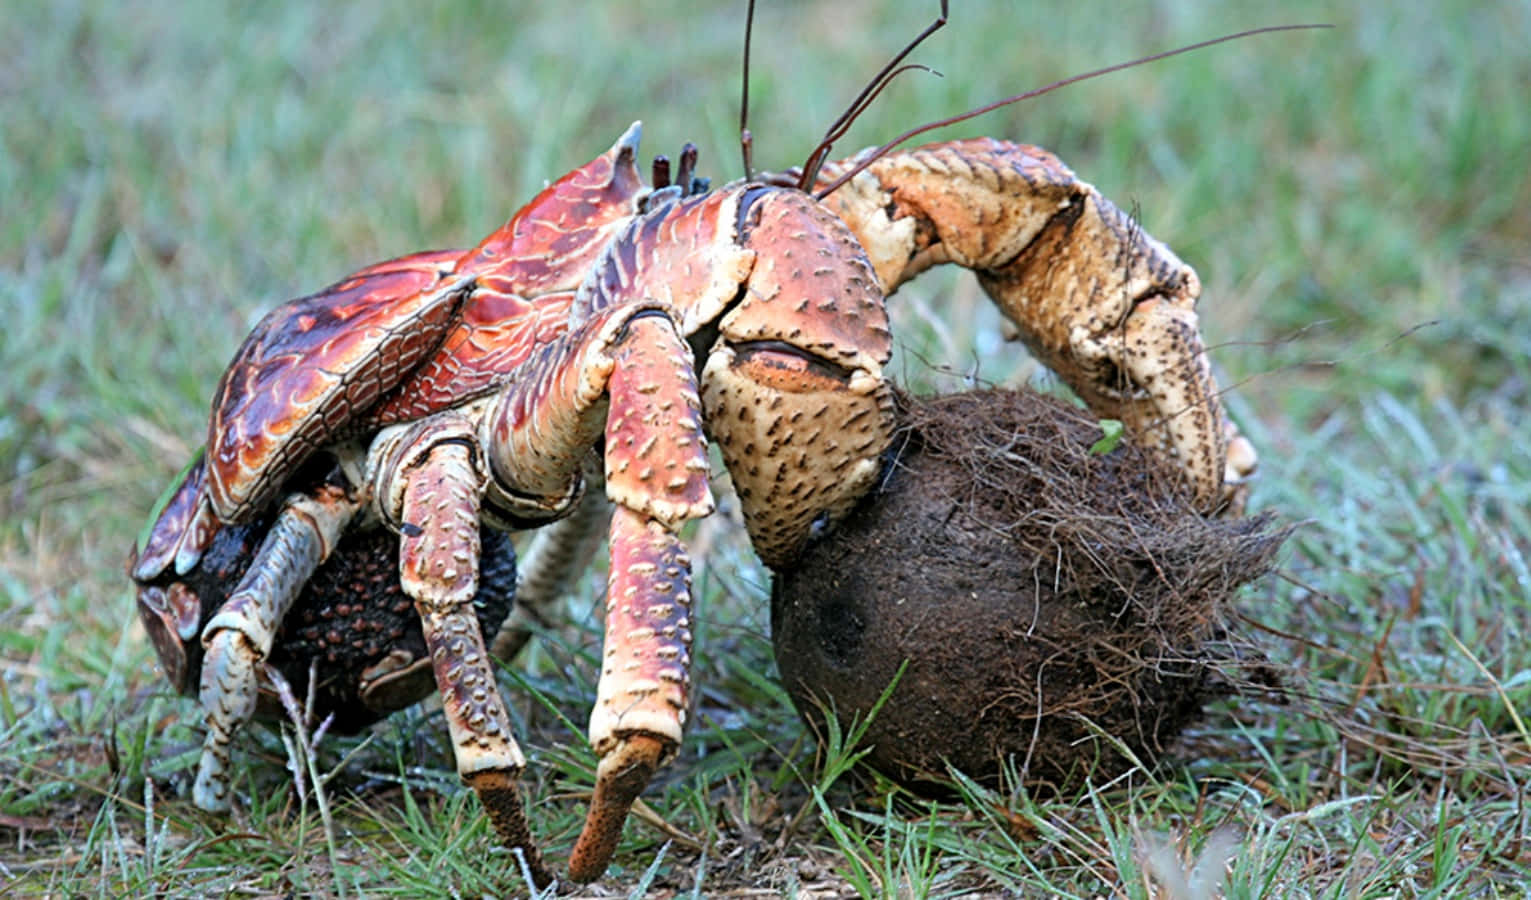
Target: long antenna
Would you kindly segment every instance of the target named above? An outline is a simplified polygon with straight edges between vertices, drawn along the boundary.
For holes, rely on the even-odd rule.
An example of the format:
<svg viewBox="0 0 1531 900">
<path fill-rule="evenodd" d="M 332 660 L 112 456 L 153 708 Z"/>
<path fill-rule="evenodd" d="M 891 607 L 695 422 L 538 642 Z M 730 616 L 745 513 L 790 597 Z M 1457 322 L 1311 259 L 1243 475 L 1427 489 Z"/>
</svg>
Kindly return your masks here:
<svg viewBox="0 0 1531 900">
<path fill-rule="evenodd" d="M 797 184 L 798 190 L 805 190 L 817 176 L 824 162 L 828 158 L 834 142 L 844 135 L 854 121 L 897 76 L 907 71 L 920 70 L 942 78 L 942 74 L 921 64 L 906 64 L 883 77 L 874 91 L 864 93 L 857 103 L 841 117 L 841 123 L 831 129 L 811 154 L 802 169 L 803 173 Z"/>
<path fill-rule="evenodd" d="M 752 135 L 747 126 L 749 87 L 750 54 L 753 18 L 755 7 L 755 0 L 748 0 L 743 56 L 740 123 L 740 139 L 744 170 L 744 176 L 747 182 L 753 177 L 752 162 Z"/>
<path fill-rule="evenodd" d="M 1043 87 L 1002 99 L 958 115 L 923 125 L 905 132 L 877 149 L 815 194 L 815 199 L 821 200 L 899 145 L 916 136 L 938 128 L 962 122 L 1012 104 L 1048 93 L 1068 85 L 1218 44 L 1267 33 L 1302 30 L 1332 28 L 1330 24 L 1299 24 L 1295 25 L 1268 26 L 1235 33 L 1165 51 L 1069 77 Z M 805 191 L 813 180 L 799 181 Z"/>
<path fill-rule="evenodd" d="M 866 85 L 843 113 L 830 125 L 823 140 L 810 155 L 803 168 L 803 175 L 798 187 L 804 190 L 813 183 L 824 160 L 828 157 L 834 140 L 838 139 L 866 106 L 893 77 L 910 68 L 930 69 L 922 66 L 898 68 L 903 60 L 920 44 L 938 30 L 947 24 L 949 16 L 948 0 L 941 0 L 941 10 L 939 16 L 887 63 Z"/>
</svg>

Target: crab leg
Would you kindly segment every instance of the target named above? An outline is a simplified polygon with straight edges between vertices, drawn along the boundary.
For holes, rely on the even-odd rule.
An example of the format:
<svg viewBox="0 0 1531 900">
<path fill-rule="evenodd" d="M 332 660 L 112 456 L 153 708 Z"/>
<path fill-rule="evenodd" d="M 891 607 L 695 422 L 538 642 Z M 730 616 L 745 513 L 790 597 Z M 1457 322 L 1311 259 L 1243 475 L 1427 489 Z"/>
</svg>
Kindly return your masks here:
<svg viewBox="0 0 1531 900">
<path fill-rule="evenodd" d="M 610 534 L 611 555 L 603 668 L 590 727 L 591 746 L 601 757 L 585 825 L 570 856 L 569 877 L 578 882 L 592 881 L 603 873 L 617 845 L 627 813 L 656 770 L 676 754 L 686 713 L 691 632 L 690 561 L 673 529 L 622 505 L 612 515 Z"/>
<path fill-rule="evenodd" d="M 683 521 L 709 514 L 714 509 L 692 356 L 669 307 L 649 301 L 602 309 L 580 329 L 544 348 L 535 365 L 536 377 L 513 383 L 497 396 L 484 419 L 483 444 L 493 449 L 491 499 L 506 507 L 519 502 L 530 511 L 570 494 L 566 483 L 577 478 L 584 451 L 604 434 L 606 495 L 614 502 L 603 669 L 589 731 L 592 748 L 601 756 L 590 812 L 570 864 L 570 877 L 583 882 L 600 876 L 615 848 L 627 810 L 657 768 L 674 756 L 680 744 L 686 709 L 689 665 L 690 564 L 674 531 Z"/>
<path fill-rule="evenodd" d="M 1138 440 L 1158 449 L 1186 474 L 1203 508 L 1237 507 L 1245 478 L 1255 469 L 1253 450 L 1224 417 L 1193 309 L 1201 288 L 1196 273 L 1047 151 L 983 138 L 896 152 L 875 162 L 824 201 L 857 232 L 887 293 L 934 264 L 952 262 L 975 270 L 987 293 L 1018 328 L 1022 341 L 1099 415 L 1123 420 Z M 826 165 L 821 181 L 833 179 L 855 160 Z"/>
<path fill-rule="evenodd" d="M 458 773 L 476 792 L 503 844 L 522 850 L 535 879 L 542 885 L 551 880 L 530 833 L 518 781 L 526 761 L 513 736 L 510 719 L 496 682 L 493 662 L 473 608 L 480 561 L 480 508 L 488 474 L 477 448 L 475 423 L 458 413 L 444 413 L 413 424 L 384 431 L 374 443 L 369 466 L 381 514 L 400 534 L 400 582 L 418 612 L 452 741 Z"/>
<path fill-rule="evenodd" d="M 144 547 L 135 560 L 129 574 L 140 582 L 150 581 L 175 564 L 177 574 L 184 574 L 192 568 L 217 531 L 218 523 L 204 494 L 206 479 L 205 450 L 199 449 L 184 471 L 180 483 L 158 512 L 145 538 Z"/>
<path fill-rule="evenodd" d="M 257 668 L 270 650 L 281 620 L 315 569 L 326 559 L 361 504 L 339 487 L 323 487 L 312 495 L 297 495 L 288 498 L 239 585 L 203 630 L 204 657 L 199 697 L 207 715 L 208 730 L 193 791 L 194 803 L 206 810 L 226 810 L 229 805 L 229 749 L 234 732 L 253 716 L 258 690 Z"/>
</svg>

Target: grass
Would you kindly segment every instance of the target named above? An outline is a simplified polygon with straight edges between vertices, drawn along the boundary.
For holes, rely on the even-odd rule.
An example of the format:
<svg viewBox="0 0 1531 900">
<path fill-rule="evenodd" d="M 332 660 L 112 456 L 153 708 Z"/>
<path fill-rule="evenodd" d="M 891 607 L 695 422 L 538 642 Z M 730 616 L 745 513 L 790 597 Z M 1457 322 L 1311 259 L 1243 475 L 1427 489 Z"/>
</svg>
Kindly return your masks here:
<svg viewBox="0 0 1531 900">
<path fill-rule="evenodd" d="M 650 824 L 633 824 L 601 896 L 1037 895 L 1151 897 L 1221 882 L 1230 897 L 1519 896 L 1531 877 L 1531 416 L 1531 112 L 1524 102 L 1531 3 L 1265 4 L 1165 0 L 1133 9 L 1088 2 L 956 5 L 952 24 L 916 55 L 945 77 L 904 76 L 860 119 L 843 150 L 1071 73 L 1253 25 L 1327 20 L 1334 30 L 1254 39 L 1083 84 L 944 133 L 1004 135 L 1050 147 L 1197 268 L 1205 284 L 1201 314 L 1234 411 L 1263 454 L 1254 504 L 1302 523 L 1274 576 L 1241 598 L 1241 625 L 1302 674 L 1302 694 L 1288 706 L 1235 702 L 1216 709 L 1165 765 L 1057 802 L 960 783 L 957 802 L 933 805 L 821 760 L 769 672 L 766 575 L 736 532 L 715 529 L 700 569 L 697 673 L 703 703 L 681 758 L 646 796 Z M 280 733 L 253 728 L 240 777 L 248 805 L 231 821 L 198 813 L 186 799 L 198 739 L 195 704 L 168 694 L 136 618 L 121 561 L 153 500 L 200 439 L 211 387 L 245 331 L 265 309 L 378 257 L 478 240 L 545 181 L 598 152 L 640 116 L 651 154 L 696 140 L 707 174 L 734 177 L 740 9 L 664 1 L 642 4 L 305 4 L 3 3 L 0 48 L 0 713 L 0 891 L 49 896 L 296 894 L 500 896 L 525 889 L 454 776 L 440 718 L 418 710 L 392 717 L 367 742 L 320 741 L 316 772 L 355 752 L 328 787 L 334 830 L 293 793 Z M 933 1 L 860 0 L 763 8 L 757 24 L 751 122 L 760 166 L 797 163 L 865 77 L 933 15 Z M 594 576 L 570 605 L 572 623 L 503 680 L 530 755 L 534 822 L 555 860 L 568 852 L 594 763 L 580 736 L 596 660 Z M 941 273 L 895 298 L 901 380 L 954 387 L 966 376 L 1023 381 L 1029 368 L 1000 351 L 995 318 L 969 280 Z"/>
</svg>

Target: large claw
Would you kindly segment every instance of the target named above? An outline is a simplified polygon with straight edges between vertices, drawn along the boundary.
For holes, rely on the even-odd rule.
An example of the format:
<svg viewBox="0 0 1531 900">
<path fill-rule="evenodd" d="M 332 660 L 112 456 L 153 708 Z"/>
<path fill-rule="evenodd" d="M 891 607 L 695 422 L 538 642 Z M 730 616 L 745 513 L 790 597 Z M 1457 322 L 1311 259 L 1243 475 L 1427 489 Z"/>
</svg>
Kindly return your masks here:
<svg viewBox="0 0 1531 900">
<path fill-rule="evenodd" d="M 1099 416 L 1123 420 L 1138 441 L 1162 451 L 1185 473 L 1201 506 L 1211 511 L 1237 505 L 1255 464 L 1253 450 L 1224 416 L 1193 311 L 1201 287 L 1194 271 L 1053 156 L 1037 148 L 986 139 L 974 139 L 898 152 L 878 160 L 825 200 L 857 233 L 887 293 L 932 265 L 951 262 L 974 269 L 989 295 L 1016 326 L 1029 349 L 1073 388 Z M 820 183 L 834 179 L 854 161 L 826 165 Z"/>
</svg>

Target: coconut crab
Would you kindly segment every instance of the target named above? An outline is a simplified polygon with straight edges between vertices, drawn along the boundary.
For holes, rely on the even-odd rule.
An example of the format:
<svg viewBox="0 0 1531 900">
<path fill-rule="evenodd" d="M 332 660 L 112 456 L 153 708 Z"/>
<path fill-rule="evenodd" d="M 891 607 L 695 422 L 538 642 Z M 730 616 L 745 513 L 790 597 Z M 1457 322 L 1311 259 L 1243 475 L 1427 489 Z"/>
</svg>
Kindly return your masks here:
<svg viewBox="0 0 1531 900">
<path fill-rule="evenodd" d="M 677 754 L 687 713 L 691 566 L 677 529 L 713 511 L 707 444 L 716 444 L 733 480 L 749 536 L 764 563 L 780 567 L 815 533 L 850 509 L 875 483 L 892 433 L 891 389 L 884 373 L 893 347 L 883 298 L 930 266 L 952 262 L 971 269 L 1034 354 L 1066 381 L 1099 416 L 1123 420 L 1132 436 L 1174 460 L 1205 510 L 1233 507 L 1255 458 L 1223 413 L 1193 311 L 1200 288 L 1196 273 L 1046 150 L 985 138 L 863 155 L 709 189 L 694 176 L 695 151 L 683 151 L 675 179 L 659 160 L 647 184 L 638 169 L 637 123 L 606 152 L 557 180 L 473 249 L 417 253 L 371 266 L 269 313 L 242 344 L 215 391 L 206 444 L 155 518 L 131 564 L 143 617 L 163 657 L 198 651 L 197 689 L 209 728 L 192 797 L 204 809 L 228 808 L 230 742 L 258 705 L 261 667 L 305 586 L 350 536 L 385 528 L 402 590 L 419 616 L 424 650 L 363 674 L 362 695 L 427 661 L 442 700 L 460 775 L 476 791 L 502 840 L 537 859 L 515 781 L 525 764 L 496 684 L 490 646 L 473 603 L 484 555 L 480 526 L 504 532 L 557 526 L 596 482 L 612 504 L 604 661 L 588 736 L 600 760 L 588 819 L 569 861 L 571 878 L 590 881 L 606 869 L 628 809 L 657 768 Z M 261 541 L 209 619 L 199 590 L 175 589 L 207 563 L 219 536 L 260 520 Z"/>
</svg>

